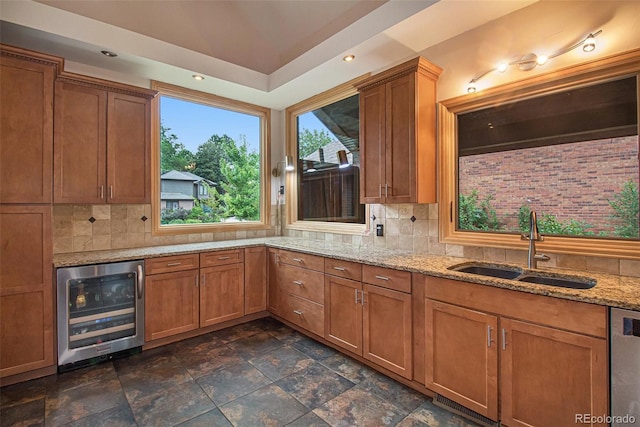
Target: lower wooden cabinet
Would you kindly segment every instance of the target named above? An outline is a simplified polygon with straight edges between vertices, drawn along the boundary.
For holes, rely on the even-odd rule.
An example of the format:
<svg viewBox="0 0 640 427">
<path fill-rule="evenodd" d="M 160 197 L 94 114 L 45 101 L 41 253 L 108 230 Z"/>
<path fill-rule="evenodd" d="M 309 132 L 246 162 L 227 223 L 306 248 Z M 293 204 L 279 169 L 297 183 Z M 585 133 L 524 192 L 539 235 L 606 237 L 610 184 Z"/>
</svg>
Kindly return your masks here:
<svg viewBox="0 0 640 427">
<path fill-rule="evenodd" d="M 412 379 L 412 309 L 411 294 L 329 275 L 325 275 L 325 339 L 408 379 Z M 410 278 L 407 286 L 411 287 Z M 403 282 L 403 288 L 407 284 Z"/>
<path fill-rule="evenodd" d="M 244 305 L 244 315 L 265 311 L 267 307 L 267 247 L 251 247 L 244 249 L 244 286 L 245 290 Z"/>
<path fill-rule="evenodd" d="M 494 288 L 483 288 L 473 284 L 438 278 L 425 278 L 425 384 L 430 389 L 486 417 L 508 426 L 535 426 L 548 427 L 574 425 L 576 414 L 608 414 L 607 316 L 605 307 Z"/>
<path fill-rule="evenodd" d="M 497 347 L 498 321 L 496 316 L 454 305 L 431 300 L 425 300 L 426 327 L 426 381 L 427 387 L 435 392 L 452 399 L 466 407 L 488 418 L 496 420 L 498 416 L 498 352 Z"/>
<path fill-rule="evenodd" d="M 603 415 L 608 413 L 607 343 L 604 339 L 563 331 L 503 317 L 500 321 L 501 330 L 504 331 L 503 351 L 500 358 L 500 371 L 501 375 L 500 392 L 502 405 L 501 420 L 504 425 L 513 426 L 538 426 L 561 427 L 575 424 L 576 414 L 598 414 Z"/>
<path fill-rule="evenodd" d="M 0 246 L 2 254 L 0 258 L 0 377 L 2 378 L 38 369 L 55 366 L 53 277 L 52 259 L 51 206 L 39 205 L 0 205 Z"/>
<path fill-rule="evenodd" d="M 278 315 L 280 314 L 278 301 L 279 299 L 278 272 L 278 249 L 268 248 L 268 256 L 267 275 L 268 273 L 267 307 L 268 311 L 274 314 Z"/>
<path fill-rule="evenodd" d="M 244 316 L 244 263 L 231 264 L 205 268 L 200 270 L 200 327 L 208 326 Z"/>
<path fill-rule="evenodd" d="M 199 325 L 199 273 L 197 269 L 193 270 L 182 271 L 152 275 L 147 275 L 145 279 L 145 341 L 150 341 L 197 329 Z"/>
</svg>

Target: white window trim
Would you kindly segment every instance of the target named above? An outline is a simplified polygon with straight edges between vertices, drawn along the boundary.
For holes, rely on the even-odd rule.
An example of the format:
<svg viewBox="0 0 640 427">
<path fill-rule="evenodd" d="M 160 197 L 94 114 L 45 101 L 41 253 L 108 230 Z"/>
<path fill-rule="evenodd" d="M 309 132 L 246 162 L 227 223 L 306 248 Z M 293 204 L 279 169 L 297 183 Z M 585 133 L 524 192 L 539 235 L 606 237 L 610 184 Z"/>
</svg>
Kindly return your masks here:
<svg viewBox="0 0 640 427">
<path fill-rule="evenodd" d="M 151 81 L 151 88 L 159 92 L 152 102 L 151 124 L 152 128 L 151 164 L 152 224 L 152 234 L 156 236 L 182 234 L 226 232 L 254 230 L 265 230 L 271 228 L 270 219 L 271 182 L 270 149 L 270 130 L 271 112 L 269 108 L 259 106 L 157 81 Z M 258 221 L 245 222 L 161 225 L 160 178 L 160 110 L 159 100 L 162 95 L 256 116 L 260 118 L 261 127 L 260 132 L 260 163 L 261 167 L 260 176 L 260 217 Z"/>
</svg>

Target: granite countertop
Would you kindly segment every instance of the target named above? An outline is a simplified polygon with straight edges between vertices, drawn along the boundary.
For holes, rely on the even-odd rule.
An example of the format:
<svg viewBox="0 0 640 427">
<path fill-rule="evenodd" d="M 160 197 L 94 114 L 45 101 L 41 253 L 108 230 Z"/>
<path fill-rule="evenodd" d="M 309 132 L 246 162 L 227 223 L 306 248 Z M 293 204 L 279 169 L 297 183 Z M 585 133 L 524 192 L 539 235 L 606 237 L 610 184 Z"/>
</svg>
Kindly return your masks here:
<svg viewBox="0 0 640 427">
<path fill-rule="evenodd" d="M 424 274 L 437 277 L 459 280 L 542 295 L 614 307 L 640 311 L 640 278 L 599 273 L 586 272 L 554 268 L 542 268 L 538 270 L 547 273 L 569 275 L 574 277 L 596 279 L 597 285 L 590 289 L 573 289 L 534 284 L 512 280 L 477 275 L 449 270 L 451 266 L 474 261 L 470 259 L 456 257 L 419 254 L 413 252 L 366 246 L 362 247 L 343 243 L 285 237 L 264 238 L 172 245 L 128 249 L 97 251 L 54 255 L 53 262 L 55 267 L 64 267 L 158 257 L 265 245 L 272 248 L 286 249 L 333 258 Z M 516 267 L 523 268 L 514 264 L 500 263 Z"/>
</svg>

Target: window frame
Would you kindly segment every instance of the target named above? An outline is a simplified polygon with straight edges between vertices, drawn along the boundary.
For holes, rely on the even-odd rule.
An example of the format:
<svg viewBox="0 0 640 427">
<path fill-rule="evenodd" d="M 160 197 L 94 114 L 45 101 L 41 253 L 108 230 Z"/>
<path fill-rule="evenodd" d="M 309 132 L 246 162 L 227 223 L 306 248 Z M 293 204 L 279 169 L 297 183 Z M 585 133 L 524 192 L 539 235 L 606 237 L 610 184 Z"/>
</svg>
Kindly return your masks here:
<svg viewBox="0 0 640 427">
<path fill-rule="evenodd" d="M 348 234 L 365 234 L 370 228 L 369 204 L 365 204 L 365 224 L 360 224 L 306 220 L 302 221 L 298 220 L 298 183 L 297 116 L 304 114 L 354 95 L 359 93 L 355 85 L 366 79 L 370 75 L 369 73 L 286 108 L 285 117 L 286 135 L 285 133 L 286 147 L 284 152 L 294 160 L 294 170 L 285 174 L 286 201 L 286 228 L 294 230 Z"/>
<path fill-rule="evenodd" d="M 520 235 L 486 232 L 456 230 L 458 206 L 458 163 L 456 115 L 489 107 L 496 104 L 504 103 L 547 94 L 575 87 L 584 86 L 618 78 L 635 76 L 638 81 L 638 99 L 640 103 L 640 48 L 590 62 L 577 65 L 477 92 L 441 101 L 438 105 L 438 129 L 439 151 L 438 161 L 439 195 L 439 233 L 440 243 L 525 250 L 528 243 L 521 241 Z M 579 237 L 564 237 L 548 235 L 536 246 L 542 251 L 552 253 L 632 259 L 640 259 L 640 240 L 631 240 Z M 638 126 L 640 129 L 640 108 L 639 108 Z"/>
<path fill-rule="evenodd" d="M 158 81 L 151 81 L 151 88 L 159 93 L 152 101 L 151 116 L 152 135 L 151 142 L 151 171 L 152 177 L 151 182 L 152 232 L 153 236 L 202 233 L 229 232 L 253 230 L 266 230 L 271 228 L 270 217 L 271 184 L 270 147 L 271 109 L 216 95 Z M 222 223 L 184 224 L 161 225 L 160 177 L 160 96 L 167 96 L 186 101 L 246 114 L 257 116 L 260 120 L 260 217 L 259 221 Z"/>
</svg>

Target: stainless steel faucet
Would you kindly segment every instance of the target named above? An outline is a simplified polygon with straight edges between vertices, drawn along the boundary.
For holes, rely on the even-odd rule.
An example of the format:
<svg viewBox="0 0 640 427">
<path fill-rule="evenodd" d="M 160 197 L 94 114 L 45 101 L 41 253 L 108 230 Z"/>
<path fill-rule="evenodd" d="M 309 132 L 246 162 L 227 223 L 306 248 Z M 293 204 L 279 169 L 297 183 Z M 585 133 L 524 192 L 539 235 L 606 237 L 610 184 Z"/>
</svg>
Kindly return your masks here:
<svg viewBox="0 0 640 427">
<path fill-rule="evenodd" d="M 537 261 L 547 261 L 550 259 L 547 255 L 541 254 L 536 254 L 536 248 L 535 241 L 543 241 L 544 237 L 539 233 L 537 222 L 537 216 L 535 211 L 530 211 L 529 234 L 525 234 L 521 235 L 521 240 L 529 240 L 528 260 L 527 267 L 531 269 L 537 269 Z"/>
</svg>

